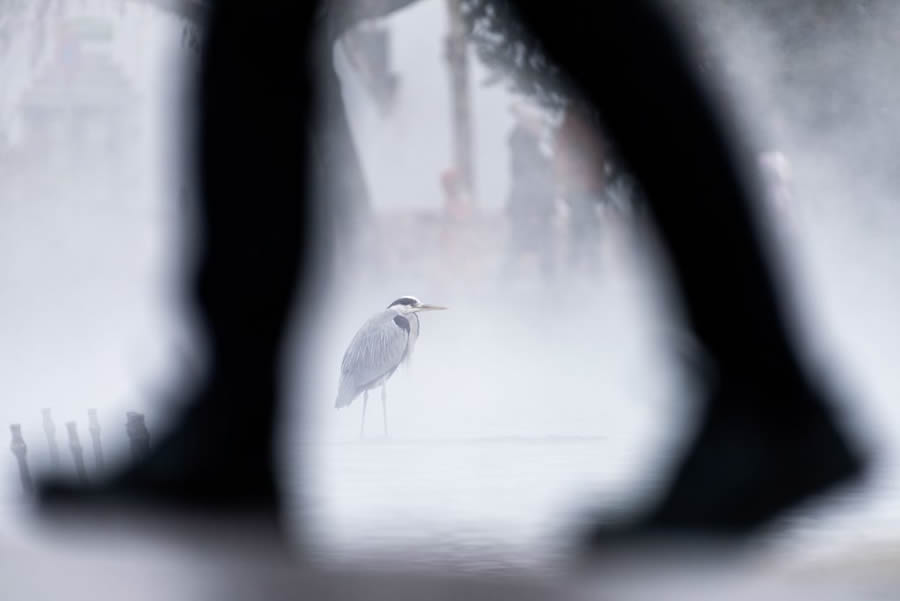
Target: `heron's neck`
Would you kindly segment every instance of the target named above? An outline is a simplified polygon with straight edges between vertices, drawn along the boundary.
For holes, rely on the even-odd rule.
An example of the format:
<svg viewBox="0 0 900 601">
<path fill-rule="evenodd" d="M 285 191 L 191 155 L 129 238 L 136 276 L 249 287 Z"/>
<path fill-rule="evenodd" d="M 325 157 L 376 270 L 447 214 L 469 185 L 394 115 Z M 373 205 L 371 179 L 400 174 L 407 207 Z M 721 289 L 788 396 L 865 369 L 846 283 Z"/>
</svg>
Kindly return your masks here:
<svg viewBox="0 0 900 601">
<path fill-rule="evenodd" d="M 409 337 L 411 346 L 415 344 L 415 342 L 418 337 L 420 329 L 420 325 L 419 318 L 416 312 L 409 312 L 401 315 L 406 318 L 409 324 Z"/>
</svg>

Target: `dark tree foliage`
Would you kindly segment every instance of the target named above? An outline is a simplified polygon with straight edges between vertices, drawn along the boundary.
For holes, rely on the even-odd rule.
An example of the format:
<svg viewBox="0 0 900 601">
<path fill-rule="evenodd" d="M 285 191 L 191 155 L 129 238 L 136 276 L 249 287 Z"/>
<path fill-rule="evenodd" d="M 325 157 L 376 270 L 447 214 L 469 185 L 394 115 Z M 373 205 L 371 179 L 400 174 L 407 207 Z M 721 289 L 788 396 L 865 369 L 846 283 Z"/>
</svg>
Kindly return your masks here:
<svg viewBox="0 0 900 601">
<path fill-rule="evenodd" d="M 514 92 L 523 95 L 552 113 L 559 113 L 565 108 L 578 105 L 579 113 L 593 122 L 596 133 L 602 135 L 602 125 L 600 117 L 588 103 L 581 103 L 579 95 L 558 67 L 548 58 L 541 44 L 518 19 L 515 0 L 460 0 L 468 36 L 478 56 L 491 73 L 488 83 L 507 82 Z M 639 187 L 621 161 L 611 140 L 605 139 L 603 165 L 597 168 L 606 171 L 608 196 L 636 209 L 643 204 Z"/>
<path fill-rule="evenodd" d="M 542 106 L 552 109 L 561 109 L 570 101 L 571 95 L 559 69 L 549 61 L 540 44 L 521 23 L 516 14 L 515 3 L 509 0 L 460 0 L 467 32 L 478 56 L 492 73 L 490 82 L 506 81 L 511 84 L 513 90 L 530 98 Z"/>
<path fill-rule="evenodd" d="M 709 91 L 727 103 L 741 86 L 736 85 L 744 75 L 735 64 L 729 64 L 721 45 L 741 23 L 740 18 L 749 18 L 770 33 L 764 42 L 774 45 L 774 53 L 781 58 L 770 77 L 779 90 L 781 119 L 809 131 L 858 126 L 848 115 L 862 115 L 892 123 L 900 94 L 890 74 L 892 65 L 880 57 L 891 57 L 896 43 L 897 10 L 893 0 L 724 0 L 713 4 L 700 0 L 658 0 L 674 9 L 689 45 L 693 66 L 703 77 Z M 517 16 L 519 3 L 514 0 L 459 0 L 472 48 L 491 73 L 488 83 L 506 83 L 517 93 L 554 112 L 578 101 L 578 95 Z M 884 128 L 885 134 L 865 152 L 856 153 L 868 164 L 891 153 L 895 129 Z M 747 140 L 759 146 L 758 151 L 786 143 L 779 131 L 758 131 L 759 139 Z M 555 7 L 577 20 L 585 4 L 556 0 Z M 612 157 L 605 167 L 620 173 L 618 162 Z M 597 57 L 597 68 L 602 80 L 604 67 L 604 57 Z"/>
<path fill-rule="evenodd" d="M 681 8 L 693 8 L 693 16 L 681 22 L 686 34 L 691 38 L 696 69 L 716 78 L 727 75 L 714 41 L 723 34 L 716 30 L 727 25 L 720 19 L 699 19 L 696 10 L 719 13 L 736 9 L 748 10 L 770 24 L 783 53 L 787 57 L 821 52 L 822 42 L 841 38 L 842 34 L 853 33 L 859 37 L 894 38 L 885 32 L 870 30 L 878 29 L 879 19 L 873 17 L 892 5 L 888 0 L 802 0 L 786 3 L 781 0 L 725 0 L 714 7 L 702 2 L 686 2 Z M 470 40 L 478 56 L 492 73 L 490 82 L 506 81 L 518 92 L 549 108 L 561 108 L 574 99 L 571 86 L 567 85 L 560 71 L 548 58 L 538 42 L 518 19 L 515 0 L 460 0 Z M 783 66 L 785 80 L 790 81 L 805 77 L 804 73 L 814 61 L 795 60 Z M 579 3 L 573 2 L 568 5 L 562 0 L 557 0 L 559 10 L 570 11 L 573 19 L 577 19 Z M 869 23 L 869 30 L 862 27 L 863 21 Z"/>
</svg>

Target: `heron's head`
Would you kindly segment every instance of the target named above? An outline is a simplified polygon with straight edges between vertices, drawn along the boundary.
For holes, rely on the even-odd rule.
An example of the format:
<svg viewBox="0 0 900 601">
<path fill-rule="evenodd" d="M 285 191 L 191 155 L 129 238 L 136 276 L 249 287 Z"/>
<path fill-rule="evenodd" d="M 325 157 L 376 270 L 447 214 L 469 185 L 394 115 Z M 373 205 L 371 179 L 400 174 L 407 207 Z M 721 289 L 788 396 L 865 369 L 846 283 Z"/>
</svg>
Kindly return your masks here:
<svg viewBox="0 0 900 601">
<path fill-rule="evenodd" d="M 405 296 L 399 298 L 391 303 L 388 308 L 396 311 L 401 314 L 406 314 L 424 311 L 441 310 L 445 310 L 447 307 L 422 303 L 419 299 L 411 296 Z"/>
</svg>

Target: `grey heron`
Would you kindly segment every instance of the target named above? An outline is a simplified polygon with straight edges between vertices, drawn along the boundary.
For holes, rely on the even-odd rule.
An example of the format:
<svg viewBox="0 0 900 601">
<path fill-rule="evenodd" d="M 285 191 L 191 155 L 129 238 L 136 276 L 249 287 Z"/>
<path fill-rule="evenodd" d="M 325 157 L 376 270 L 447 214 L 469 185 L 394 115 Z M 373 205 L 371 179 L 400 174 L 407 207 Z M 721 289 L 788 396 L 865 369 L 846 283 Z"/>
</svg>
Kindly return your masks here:
<svg viewBox="0 0 900 601">
<path fill-rule="evenodd" d="M 364 395 L 360 436 L 363 437 L 368 391 L 380 386 L 384 421 L 384 433 L 387 437 L 386 383 L 400 364 L 410 359 L 420 331 L 418 313 L 424 311 L 443 310 L 447 307 L 425 304 L 411 296 L 404 296 L 391 303 L 387 309 L 373 316 L 363 324 L 352 340 L 343 357 L 338 394 L 335 403 L 336 408 L 348 407 L 360 394 Z"/>
</svg>

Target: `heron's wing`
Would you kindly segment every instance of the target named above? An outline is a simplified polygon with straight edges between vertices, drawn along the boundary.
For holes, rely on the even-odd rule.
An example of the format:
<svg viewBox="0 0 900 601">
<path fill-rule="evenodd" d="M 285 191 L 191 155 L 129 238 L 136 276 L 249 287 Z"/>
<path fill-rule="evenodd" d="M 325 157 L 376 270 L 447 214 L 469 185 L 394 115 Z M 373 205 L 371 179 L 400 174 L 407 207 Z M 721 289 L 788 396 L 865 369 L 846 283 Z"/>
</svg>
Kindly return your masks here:
<svg viewBox="0 0 900 601">
<path fill-rule="evenodd" d="M 394 319 L 397 314 L 393 311 L 386 311 L 369 319 L 361 328 L 354 337 L 344 356 L 341 369 L 342 380 L 350 380 L 358 388 L 362 388 L 394 371 L 403 359 L 408 343 L 408 326 L 405 330 Z"/>
</svg>

